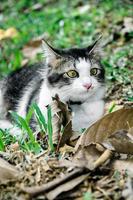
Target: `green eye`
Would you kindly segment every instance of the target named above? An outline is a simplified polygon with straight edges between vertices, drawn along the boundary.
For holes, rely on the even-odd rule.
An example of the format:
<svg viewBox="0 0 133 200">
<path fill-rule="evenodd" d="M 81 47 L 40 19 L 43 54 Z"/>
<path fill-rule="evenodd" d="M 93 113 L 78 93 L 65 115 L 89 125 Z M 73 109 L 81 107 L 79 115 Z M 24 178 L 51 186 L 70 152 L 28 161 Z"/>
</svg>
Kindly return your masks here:
<svg viewBox="0 0 133 200">
<path fill-rule="evenodd" d="M 90 71 L 90 75 L 97 75 L 98 73 L 98 68 L 92 68 Z"/>
<path fill-rule="evenodd" d="M 78 76 L 78 72 L 75 71 L 75 70 L 71 70 L 65 73 L 71 78 L 79 77 Z"/>
</svg>

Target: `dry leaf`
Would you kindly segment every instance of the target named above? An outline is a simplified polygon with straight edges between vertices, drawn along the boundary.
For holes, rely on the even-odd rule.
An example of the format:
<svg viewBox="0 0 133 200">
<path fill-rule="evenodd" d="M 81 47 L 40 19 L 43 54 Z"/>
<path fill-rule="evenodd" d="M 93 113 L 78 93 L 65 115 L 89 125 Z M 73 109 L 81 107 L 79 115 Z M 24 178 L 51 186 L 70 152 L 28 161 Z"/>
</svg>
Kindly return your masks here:
<svg viewBox="0 0 133 200">
<path fill-rule="evenodd" d="M 95 123 L 89 128 L 88 128 L 85 132 L 79 139 L 75 147 L 76 153 L 73 160 L 74 162 L 76 161 L 77 166 L 81 167 L 85 167 L 91 170 L 92 170 L 98 167 L 107 161 L 112 155 L 112 150 L 114 150 L 120 153 L 133 153 L 133 134 L 131 135 L 132 130 L 131 128 L 133 125 L 133 108 L 124 108 L 109 114 L 107 115 L 106 115 Z M 121 128 L 125 128 L 125 130 L 129 130 L 130 127 L 130 133 L 127 132 L 129 131 L 124 132 L 120 131 L 116 132 L 114 131 L 121 129 Z M 102 145 L 108 149 L 105 150 Z"/>
<path fill-rule="evenodd" d="M 74 152 L 74 148 L 70 146 L 65 144 L 64 146 L 60 148 L 60 152 L 61 154 L 72 153 Z M 62 157 L 63 157 L 63 156 L 62 155 Z"/>
<path fill-rule="evenodd" d="M 5 183 L 11 180 L 18 179 L 20 175 L 20 173 L 14 166 L 10 164 L 6 161 L 4 159 L 0 158 L 0 183 Z"/>
<path fill-rule="evenodd" d="M 83 146 L 87 146 L 92 143 L 101 143 L 105 142 L 108 137 L 113 134 L 117 131 L 122 129 L 129 130 L 129 128 L 133 127 L 133 108 L 129 108 L 129 109 L 124 108 L 119 110 L 118 110 L 112 113 L 106 115 L 88 128 L 84 133 L 79 140 L 81 142 L 79 143 L 78 141 L 78 145 L 77 148 L 79 145 Z"/>
<path fill-rule="evenodd" d="M 61 110 L 58 105 L 58 101 L 55 99 L 54 98 L 51 104 L 50 104 L 52 112 L 52 130 L 53 128 L 52 138 L 53 144 L 56 145 L 58 144 L 59 138 L 61 134 L 61 126 L 62 122 L 63 118 L 62 120 L 63 116 Z"/>
<path fill-rule="evenodd" d="M 88 177 L 89 173 L 88 174 L 82 175 L 80 175 L 80 176 L 73 179 L 65 183 L 60 185 L 60 186 L 57 187 L 53 190 L 46 194 L 48 200 L 52 200 L 54 199 L 60 194 L 64 192 L 70 191 L 71 190 L 81 183 L 82 182 Z"/>
<path fill-rule="evenodd" d="M 107 149 L 106 151 L 101 145 L 97 144 L 90 144 L 90 145 L 82 147 L 83 146 L 80 146 L 75 154 L 73 159 L 72 161 L 76 166 L 81 167 L 88 168 L 89 170 L 93 170 L 103 164 L 111 157 L 112 153 L 111 151 Z"/>
<path fill-rule="evenodd" d="M 70 138 L 72 135 L 72 127 L 71 114 L 69 110 L 68 111 L 68 106 L 59 100 L 59 97 L 56 95 L 53 99 L 52 103 L 50 104 L 52 112 L 52 120 L 53 134 L 52 138 L 53 140 L 53 144 L 57 145 L 57 152 L 59 148 L 61 146 L 62 146 L 67 143 L 67 142 Z M 61 126 L 63 126 L 63 133 L 61 133 Z"/>
<path fill-rule="evenodd" d="M 0 40 L 8 38 L 12 38 L 17 36 L 18 34 L 18 32 L 15 28 L 11 27 L 12 28 L 8 28 L 7 30 L 0 29 Z"/>
<path fill-rule="evenodd" d="M 38 53 L 42 53 L 42 49 L 40 45 L 36 47 L 34 47 L 27 45 L 29 46 L 26 45 L 23 49 L 22 51 L 24 56 L 25 56 L 25 58 L 31 59 L 35 58 L 35 57 Z"/>
<path fill-rule="evenodd" d="M 45 38 L 43 37 L 47 38 L 47 35 L 45 34 L 43 34 L 38 37 L 32 39 L 34 40 L 32 40 L 25 45 L 22 51 L 25 58 L 28 59 L 33 59 L 37 56 L 35 55 L 42 53 L 42 40 Z"/>
<path fill-rule="evenodd" d="M 120 130 L 116 132 L 108 137 L 104 143 L 103 141 L 103 145 L 107 148 L 111 150 L 113 150 L 119 153 L 133 154 L 133 133 L 132 135 L 125 130 Z"/>
<path fill-rule="evenodd" d="M 58 145 L 61 146 L 62 146 L 67 143 L 70 139 L 73 133 L 72 128 L 72 115 L 68 108 L 68 106 L 62 102 L 57 99 L 59 108 L 61 109 L 63 115 L 62 122 L 63 128 L 64 126 L 63 134 L 62 134 Z"/>
</svg>

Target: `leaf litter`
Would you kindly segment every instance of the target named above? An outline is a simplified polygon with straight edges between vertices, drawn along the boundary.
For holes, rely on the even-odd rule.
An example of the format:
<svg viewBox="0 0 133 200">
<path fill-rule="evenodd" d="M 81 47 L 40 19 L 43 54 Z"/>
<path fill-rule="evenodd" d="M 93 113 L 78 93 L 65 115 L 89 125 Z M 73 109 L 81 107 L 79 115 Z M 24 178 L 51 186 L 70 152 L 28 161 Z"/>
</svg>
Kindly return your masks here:
<svg viewBox="0 0 133 200">
<path fill-rule="evenodd" d="M 89 187 L 91 187 L 93 192 L 93 196 L 98 199 L 103 198 L 112 199 L 112 191 L 120 197 L 124 197 L 122 191 L 126 184 L 128 171 L 132 180 L 132 168 L 133 140 L 133 110 L 132 106 L 126 107 L 105 115 L 105 116 L 96 122 L 81 135 L 79 139 L 76 138 L 77 142 L 76 146 L 71 146 L 71 137 L 74 137 L 71 124 L 71 113 L 65 104 L 60 101 L 58 96 L 55 96 L 51 105 L 53 112 L 52 116 L 53 130 L 53 139 L 55 147 L 55 152 L 52 156 L 48 150 L 39 155 L 35 155 L 31 153 L 26 154 L 19 150 L 18 143 L 16 148 L 9 147 L 6 154 L 1 154 L 2 159 L 5 159 L 9 162 L 4 170 L 7 170 L 6 176 L 0 173 L 0 179 L 2 176 L 2 181 L 0 185 L 1 192 L 0 199 L 8 199 L 9 197 L 12 199 L 37 199 L 41 198 L 46 199 L 60 199 L 66 197 L 75 199 L 80 197 L 82 199 L 84 192 L 87 192 Z M 118 160 L 118 154 L 120 158 L 123 153 L 132 156 L 127 160 Z M 119 172 L 119 181 L 114 175 L 117 169 Z M 125 162 L 123 169 L 121 168 L 119 162 Z M 108 181 L 108 189 L 106 184 L 103 183 Z M 98 184 L 102 181 L 102 187 Z M 79 192 L 76 191 L 79 186 Z M 64 131 L 62 133 L 62 125 Z M 120 188 L 119 184 L 123 184 Z M 3 164 L 0 164 L 1 169 Z M 2 160 L 3 163 L 7 161 Z M 83 185 L 88 181 L 86 185 Z M 91 180 L 91 186 L 89 185 Z"/>
</svg>

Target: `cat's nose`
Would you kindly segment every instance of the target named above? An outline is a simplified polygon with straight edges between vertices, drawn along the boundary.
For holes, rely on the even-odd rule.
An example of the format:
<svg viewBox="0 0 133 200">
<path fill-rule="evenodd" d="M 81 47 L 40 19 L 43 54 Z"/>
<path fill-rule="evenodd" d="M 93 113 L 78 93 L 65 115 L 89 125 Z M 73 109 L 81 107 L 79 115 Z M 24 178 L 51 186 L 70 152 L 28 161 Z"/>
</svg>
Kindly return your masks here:
<svg viewBox="0 0 133 200">
<path fill-rule="evenodd" d="M 88 90 L 92 85 L 91 83 L 86 83 L 82 85 L 84 86 L 82 87 L 84 87 Z"/>
</svg>

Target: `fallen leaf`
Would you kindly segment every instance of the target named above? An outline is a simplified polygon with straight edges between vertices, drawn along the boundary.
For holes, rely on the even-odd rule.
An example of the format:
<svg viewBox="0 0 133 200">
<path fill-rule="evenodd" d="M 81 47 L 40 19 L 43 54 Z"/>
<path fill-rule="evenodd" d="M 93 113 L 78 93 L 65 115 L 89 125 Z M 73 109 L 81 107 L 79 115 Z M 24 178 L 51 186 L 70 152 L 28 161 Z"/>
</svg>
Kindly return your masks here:
<svg viewBox="0 0 133 200">
<path fill-rule="evenodd" d="M 102 152 L 100 152 L 96 149 L 96 145 L 94 144 L 90 144 L 90 145 L 82 147 L 83 146 L 80 146 L 74 156 L 73 162 L 76 164 L 77 164 L 78 167 L 85 167 L 91 170 L 95 169 L 94 168 L 94 162 L 100 157 L 101 153 Z"/>
<path fill-rule="evenodd" d="M 58 144 L 59 138 L 61 134 L 61 128 L 62 120 L 63 116 L 61 110 L 58 105 L 58 101 L 55 99 L 54 98 L 51 104 L 50 103 L 52 114 L 52 130 L 53 128 L 52 138 L 53 144 L 56 145 Z"/>
<path fill-rule="evenodd" d="M 82 175 L 80 175 L 80 176 L 73 179 L 65 183 L 60 185 L 60 186 L 57 187 L 53 190 L 46 194 L 46 196 L 48 200 L 52 200 L 56 198 L 57 196 L 64 192 L 66 192 L 73 189 L 74 188 L 81 183 L 88 177 L 89 173 L 88 174 Z"/>
<path fill-rule="evenodd" d="M 12 180 L 18 179 L 20 175 L 20 173 L 14 166 L 10 164 L 6 161 L 4 159 L 0 158 L 0 183 L 2 183 L 2 184 Z"/>
<path fill-rule="evenodd" d="M 79 145 L 83 146 L 87 146 L 92 143 L 101 143 L 101 144 L 106 141 L 106 139 L 117 131 L 122 129 L 127 130 L 129 130 L 129 128 L 133 127 L 133 108 L 124 108 L 111 113 L 110 113 L 106 115 L 89 127 L 79 139 L 77 149 Z"/>
<path fill-rule="evenodd" d="M 83 135 L 81 135 L 75 147 L 76 152 L 73 158 L 73 162 L 77 162 L 76 163 L 78 167 L 84 167 L 93 170 L 98 167 L 100 166 L 110 159 L 113 153 L 112 150 L 121 153 L 128 153 L 133 154 L 133 134 L 130 134 L 133 132 L 131 127 L 133 126 L 133 108 L 124 108 L 111 113 L 106 115 L 95 123 L 85 131 Z M 125 128 L 125 131 L 120 131 L 121 128 Z M 129 134 L 127 130 L 131 130 Z"/>
<path fill-rule="evenodd" d="M 22 50 L 23 54 L 26 59 L 33 59 L 35 58 L 37 54 L 39 54 L 43 52 L 42 49 L 42 40 L 45 38 L 47 38 L 47 35 L 45 34 L 43 34 L 38 37 L 34 38 L 26 44 Z"/>
<path fill-rule="evenodd" d="M 105 142 L 102 143 L 105 147 L 111 150 L 118 152 L 118 153 L 133 154 L 133 133 L 132 135 L 125 130 L 120 130 L 116 132 L 108 137 L 105 141 Z"/>
<path fill-rule="evenodd" d="M 35 57 L 38 53 L 42 53 L 42 49 L 40 45 L 34 47 L 32 46 L 27 45 L 25 46 L 24 47 L 22 51 L 25 58 L 31 59 L 35 58 Z"/>
<path fill-rule="evenodd" d="M 57 151 L 59 150 L 59 146 L 60 147 L 67 143 L 70 139 L 72 135 L 72 125 L 71 114 L 69 110 L 68 111 L 68 106 L 62 102 L 60 100 L 58 96 L 59 95 L 55 95 L 51 104 L 50 103 L 52 114 L 52 123 L 53 133 L 52 138 L 54 146 L 55 145 L 57 145 Z M 60 130 L 63 128 L 63 131 Z"/>
<path fill-rule="evenodd" d="M 60 108 L 63 115 L 62 122 L 63 128 L 64 126 L 63 132 L 60 138 L 60 140 L 58 146 L 62 146 L 68 142 L 72 136 L 73 135 L 72 126 L 72 114 L 69 110 L 68 107 L 69 106 L 65 104 L 62 102 L 58 100 L 60 99 L 57 99 L 59 108 Z"/>
<path fill-rule="evenodd" d="M 0 29 L 0 40 L 8 38 L 12 38 L 17 36 L 18 35 L 18 31 L 13 27 L 11 27 L 6 30 Z"/>
<path fill-rule="evenodd" d="M 88 168 L 89 170 L 93 170 L 103 164 L 111 157 L 112 153 L 111 151 L 107 149 L 106 151 L 101 145 L 97 144 L 93 143 L 95 144 L 91 144 L 87 146 L 81 147 L 83 146 L 80 146 L 74 156 L 72 161 L 77 167 Z"/>
</svg>

